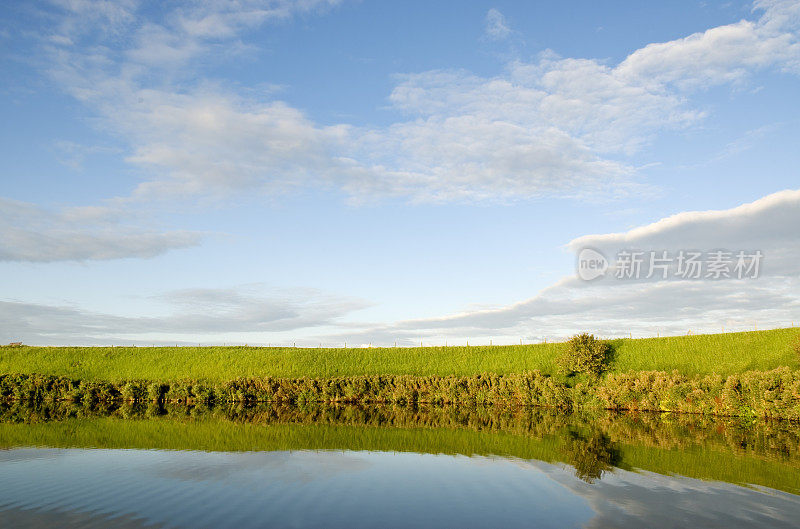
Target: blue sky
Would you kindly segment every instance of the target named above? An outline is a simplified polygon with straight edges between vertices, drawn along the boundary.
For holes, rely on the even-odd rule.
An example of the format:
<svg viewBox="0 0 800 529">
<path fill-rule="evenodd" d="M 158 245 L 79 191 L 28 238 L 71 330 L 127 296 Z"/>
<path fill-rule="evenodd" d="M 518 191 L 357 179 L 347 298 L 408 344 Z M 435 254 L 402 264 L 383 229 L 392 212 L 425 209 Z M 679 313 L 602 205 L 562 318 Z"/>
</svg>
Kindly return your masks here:
<svg viewBox="0 0 800 529">
<path fill-rule="evenodd" d="M 0 6 L 1 85 L 0 296 L 0 340 L 34 343 L 240 343 L 356 344 L 537 341 L 586 330 L 605 335 L 646 335 L 789 325 L 800 318 L 798 240 L 792 227 L 800 223 L 800 104 L 800 5 L 792 1 L 643 3 L 411 2 L 288 0 L 160 4 L 131 1 L 62 0 Z M 574 277 L 578 240 L 612 258 L 619 249 L 764 251 L 763 276 L 745 281 L 581 282 Z"/>
</svg>

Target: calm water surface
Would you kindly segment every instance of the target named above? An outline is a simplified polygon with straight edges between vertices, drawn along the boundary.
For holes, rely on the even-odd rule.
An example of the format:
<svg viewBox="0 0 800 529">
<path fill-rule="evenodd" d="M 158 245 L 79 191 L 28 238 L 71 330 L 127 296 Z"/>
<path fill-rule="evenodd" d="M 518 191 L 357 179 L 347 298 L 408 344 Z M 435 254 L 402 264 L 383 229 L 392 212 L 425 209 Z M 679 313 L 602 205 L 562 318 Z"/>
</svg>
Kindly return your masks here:
<svg viewBox="0 0 800 529">
<path fill-rule="evenodd" d="M 367 408 L 160 410 L 3 408 L 0 426 L 0 527 L 654 527 L 797 527 L 800 516 L 800 470 L 796 428 L 783 424 L 771 425 L 647 416 L 574 417 L 546 414 L 532 410 L 495 411 L 491 410 Z"/>
</svg>

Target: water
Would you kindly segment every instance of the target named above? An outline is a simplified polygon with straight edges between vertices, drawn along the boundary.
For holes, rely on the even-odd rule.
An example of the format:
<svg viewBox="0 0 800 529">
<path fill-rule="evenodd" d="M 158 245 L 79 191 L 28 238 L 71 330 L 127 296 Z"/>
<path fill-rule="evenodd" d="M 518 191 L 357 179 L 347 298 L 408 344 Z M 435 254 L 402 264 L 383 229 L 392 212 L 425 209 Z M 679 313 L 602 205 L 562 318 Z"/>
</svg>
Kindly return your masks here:
<svg viewBox="0 0 800 529">
<path fill-rule="evenodd" d="M 539 410 L 360 408 L 354 407 L 189 409 L 20 407 L 0 408 L 0 527 L 656 527 L 797 527 L 800 513 L 800 435 L 793 425 L 651 415 L 564 416 Z"/>
</svg>

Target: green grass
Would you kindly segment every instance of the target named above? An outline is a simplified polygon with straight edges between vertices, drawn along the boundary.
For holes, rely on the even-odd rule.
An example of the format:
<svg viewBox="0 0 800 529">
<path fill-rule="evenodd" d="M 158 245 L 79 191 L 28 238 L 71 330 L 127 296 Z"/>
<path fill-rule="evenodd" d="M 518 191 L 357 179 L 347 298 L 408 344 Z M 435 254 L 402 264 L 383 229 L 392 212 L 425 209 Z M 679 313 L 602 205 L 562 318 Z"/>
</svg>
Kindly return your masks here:
<svg viewBox="0 0 800 529">
<path fill-rule="evenodd" d="M 800 357 L 794 349 L 800 335 L 800 329 L 793 328 L 771 330 L 733 333 L 625 340 L 614 340 L 610 342 L 618 348 L 616 364 L 613 369 L 618 371 L 663 370 L 669 371 L 675 369 L 686 375 L 715 373 L 724 375 L 752 370 L 767 370 L 783 366 L 788 366 L 795 369 L 800 367 Z"/>
<path fill-rule="evenodd" d="M 470 375 L 478 373 L 516 373 L 538 369 L 545 373 L 555 373 L 555 360 L 565 344 L 538 344 L 518 346 L 497 346 L 398 348 L 303 348 L 215 347 L 0 347 L 0 373 L 37 373 L 72 377 L 77 379 L 117 381 L 131 379 L 200 379 L 219 382 L 241 377 L 328 377 L 381 374 L 438 375 Z M 620 372 L 635 370 L 677 370 L 686 375 L 716 373 L 725 375 L 750 370 L 767 370 L 782 366 L 800 368 L 798 356 L 793 347 L 800 333 L 797 328 L 776 330 L 660 338 L 611 340 L 616 353 L 610 370 Z"/>
</svg>

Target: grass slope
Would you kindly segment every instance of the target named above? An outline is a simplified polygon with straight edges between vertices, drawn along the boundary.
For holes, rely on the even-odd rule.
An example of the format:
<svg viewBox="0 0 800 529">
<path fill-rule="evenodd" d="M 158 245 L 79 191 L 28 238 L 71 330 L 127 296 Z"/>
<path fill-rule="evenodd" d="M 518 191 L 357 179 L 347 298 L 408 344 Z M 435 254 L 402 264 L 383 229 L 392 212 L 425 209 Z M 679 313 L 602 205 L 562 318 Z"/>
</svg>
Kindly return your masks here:
<svg viewBox="0 0 800 529">
<path fill-rule="evenodd" d="M 225 381 L 240 377 L 329 377 L 380 374 L 439 375 L 469 375 L 479 373 L 516 373 L 538 369 L 545 373 L 555 373 L 555 357 L 563 350 L 564 344 L 537 344 L 518 346 L 495 346 L 399 348 L 347 348 L 179 347 L 0 347 L 0 373 L 37 373 L 72 377 L 77 379 L 117 381 L 129 379 L 199 379 L 213 381 Z M 615 353 L 611 368 L 615 372 L 638 370 L 677 370 L 685 375 L 716 373 L 725 375 L 750 370 L 767 370 L 782 366 L 800 369 L 800 362 L 793 348 L 800 332 L 794 328 L 776 330 L 660 338 L 611 340 Z"/>
</svg>

